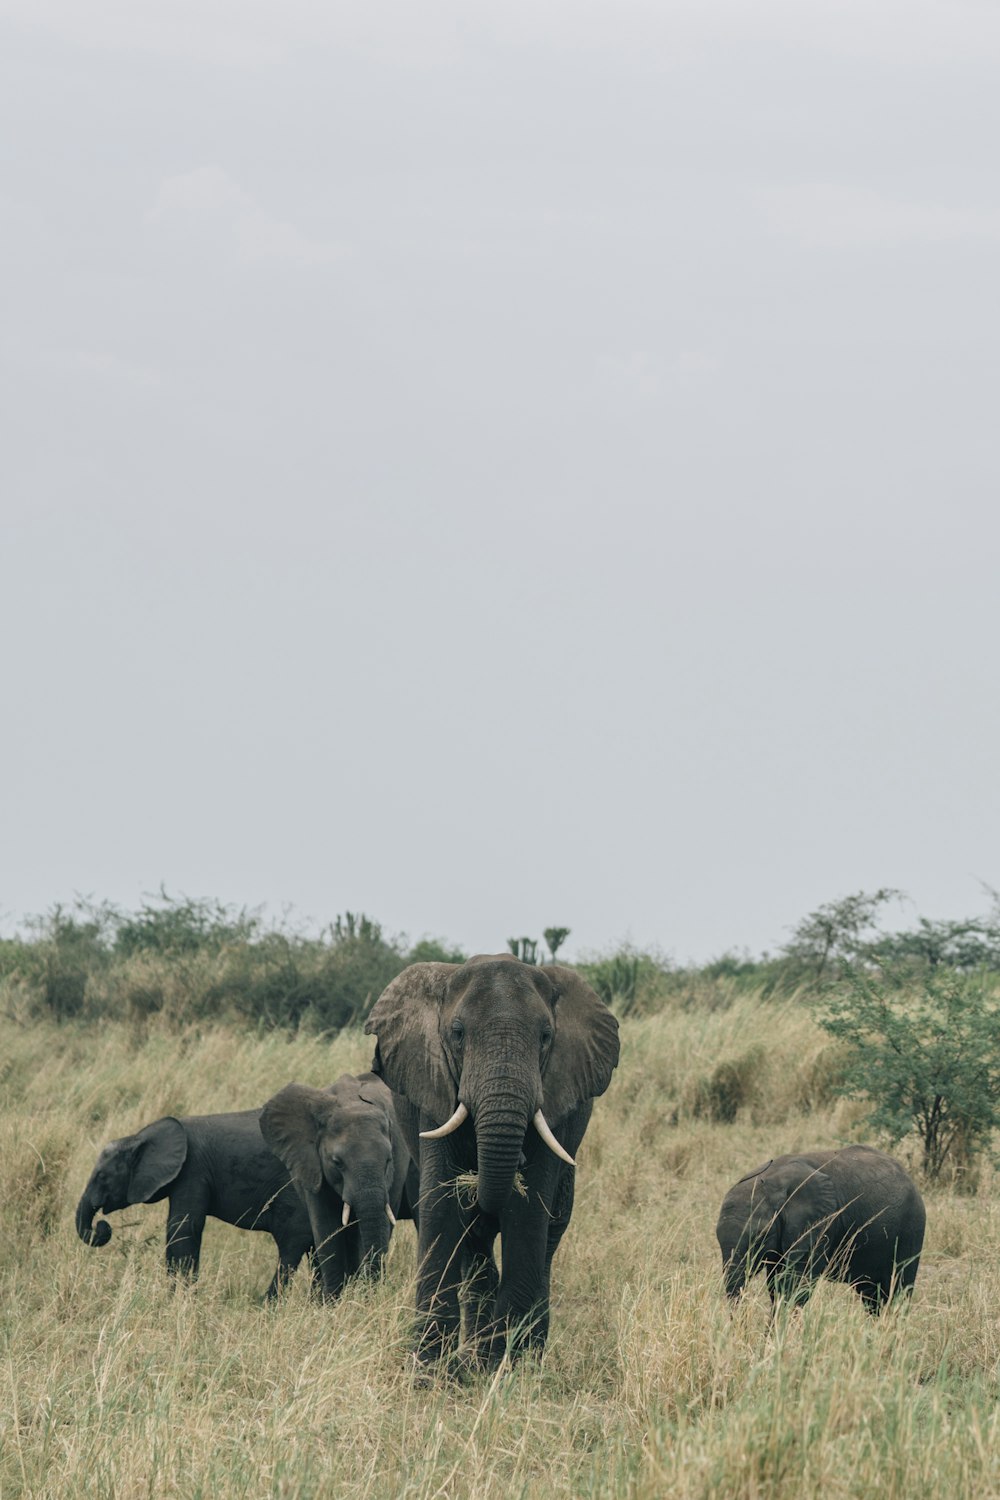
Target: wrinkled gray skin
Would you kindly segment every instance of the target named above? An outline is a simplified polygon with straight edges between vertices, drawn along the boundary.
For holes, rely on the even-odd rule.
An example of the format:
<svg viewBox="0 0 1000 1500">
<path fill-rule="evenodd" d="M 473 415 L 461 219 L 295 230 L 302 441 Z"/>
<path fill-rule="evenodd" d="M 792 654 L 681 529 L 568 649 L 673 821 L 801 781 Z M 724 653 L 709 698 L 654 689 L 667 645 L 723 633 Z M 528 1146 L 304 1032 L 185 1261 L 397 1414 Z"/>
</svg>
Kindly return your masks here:
<svg viewBox="0 0 1000 1500">
<path fill-rule="evenodd" d="M 378 1274 L 388 1248 L 392 1227 L 387 1208 L 397 1217 L 414 1217 L 405 1190 L 411 1159 L 396 1119 L 390 1089 L 375 1075 L 343 1075 L 325 1092 L 293 1082 L 264 1104 L 259 1123 L 263 1138 L 288 1169 L 308 1211 L 324 1295 L 337 1297 L 347 1278 L 360 1272 Z M 348 1225 L 342 1223 L 345 1203 L 351 1205 Z"/>
<path fill-rule="evenodd" d="M 593 1098 L 607 1090 L 619 1053 L 617 1022 L 597 995 L 575 972 L 561 965 L 532 966 L 504 955 L 473 958 L 463 965 L 436 963 L 413 964 L 389 985 L 373 1008 L 365 1029 L 378 1037 L 374 1066 L 393 1090 L 400 1124 L 420 1171 L 416 1359 L 422 1365 L 452 1353 L 461 1329 L 460 1287 L 465 1293 L 470 1361 L 494 1366 L 505 1354 L 544 1346 L 548 1328 L 551 1261 L 572 1213 L 575 1172 L 545 1145 L 531 1122 L 539 1106 L 560 1144 L 573 1156 L 581 1143 L 591 1115 Z M 442 1126 L 462 1103 L 470 1116 L 443 1140 L 420 1140 L 420 1132 Z M 479 1173 L 474 1192 L 456 1191 L 456 1176 Z M 498 1275 L 492 1247 L 499 1232 L 502 1246 L 502 1275 Z M 513 1189 L 517 1171 L 523 1180 L 524 1195 Z"/>
<path fill-rule="evenodd" d="M 853 1286 L 869 1312 L 876 1314 L 895 1296 L 913 1291 L 924 1236 L 925 1211 L 921 1195 L 903 1168 L 888 1155 L 863 1145 L 841 1149 L 810 1151 L 778 1157 L 741 1179 L 724 1198 L 716 1230 L 722 1254 L 726 1294 L 733 1299 L 743 1292 L 747 1278 L 763 1268 L 773 1306 L 780 1296 L 796 1307 L 808 1300 L 815 1280 L 822 1274 Z"/>
<path fill-rule="evenodd" d="M 283 1164 L 267 1147 L 260 1134 L 260 1109 L 240 1112 L 157 1120 L 133 1135 L 112 1142 L 102 1150 L 76 1210 L 76 1230 L 85 1243 L 99 1247 L 111 1240 L 111 1226 L 103 1219 L 94 1224 L 95 1214 L 113 1212 L 134 1204 L 157 1202 L 168 1196 L 166 1260 L 168 1270 L 197 1276 L 204 1221 L 210 1216 L 244 1229 L 271 1233 L 279 1250 L 279 1264 L 266 1294 L 272 1298 L 314 1243 L 308 1213 Z"/>
</svg>

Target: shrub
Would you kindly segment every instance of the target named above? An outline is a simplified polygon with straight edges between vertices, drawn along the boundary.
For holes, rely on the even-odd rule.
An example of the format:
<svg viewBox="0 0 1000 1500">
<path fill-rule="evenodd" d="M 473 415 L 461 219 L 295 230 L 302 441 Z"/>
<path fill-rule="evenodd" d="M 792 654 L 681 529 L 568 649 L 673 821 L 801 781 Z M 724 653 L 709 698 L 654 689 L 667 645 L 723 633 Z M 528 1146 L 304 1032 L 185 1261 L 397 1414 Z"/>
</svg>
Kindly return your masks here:
<svg viewBox="0 0 1000 1500">
<path fill-rule="evenodd" d="M 920 984 L 904 989 L 864 970 L 846 970 L 844 986 L 828 1003 L 819 1024 L 849 1047 L 842 1093 L 871 1101 L 868 1122 L 896 1143 L 915 1130 L 920 1137 L 923 1169 L 931 1179 L 940 1176 L 946 1164 L 957 1174 L 968 1172 L 977 1154 L 988 1146 L 990 1133 L 1000 1125 L 1000 1019 L 995 991 L 982 976 L 967 976 L 946 970 L 931 970 Z"/>
<path fill-rule="evenodd" d="M 667 959 L 625 945 L 608 955 L 578 963 L 577 968 L 606 1003 L 614 1008 L 619 1016 L 631 1014 L 647 1014 L 662 1007 L 670 988 L 670 969 Z"/>
<path fill-rule="evenodd" d="M 948 920 L 931 920 L 920 916 L 916 930 L 880 935 L 870 946 L 870 958 L 887 969 L 904 970 L 945 967 L 967 972 L 978 969 L 1000 971 L 1000 922 L 994 916 L 980 919 Z"/>
<path fill-rule="evenodd" d="M 756 1099 L 757 1083 L 764 1057 L 764 1049 L 760 1046 L 754 1046 L 737 1058 L 720 1061 L 709 1076 L 698 1079 L 694 1086 L 691 1107 L 693 1117 L 706 1119 L 718 1123 L 734 1123 L 741 1108 Z"/>
<path fill-rule="evenodd" d="M 205 898 L 172 897 L 162 885 L 158 897 L 147 899 L 135 914 L 114 913 L 114 946 L 117 953 L 128 956 L 141 952 L 177 955 L 194 953 L 206 948 L 217 949 L 229 944 L 251 942 L 261 934 L 261 918 L 259 912 L 232 908 L 217 900 Z"/>
<path fill-rule="evenodd" d="M 413 945 L 406 957 L 407 963 L 428 962 L 440 962 L 458 964 L 466 962 L 468 956 L 461 949 L 448 947 L 445 941 L 431 938 L 423 938 Z"/>
<path fill-rule="evenodd" d="M 35 939 L 20 945 L 21 955 L 15 974 L 26 990 L 34 996 L 37 1009 L 61 1022 L 84 1014 L 93 981 L 106 970 L 108 957 L 106 938 L 112 908 L 77 902 L 73 914 L 57 903 L 46 915 L 32 919 L 28 925 Z"/>
</svg>

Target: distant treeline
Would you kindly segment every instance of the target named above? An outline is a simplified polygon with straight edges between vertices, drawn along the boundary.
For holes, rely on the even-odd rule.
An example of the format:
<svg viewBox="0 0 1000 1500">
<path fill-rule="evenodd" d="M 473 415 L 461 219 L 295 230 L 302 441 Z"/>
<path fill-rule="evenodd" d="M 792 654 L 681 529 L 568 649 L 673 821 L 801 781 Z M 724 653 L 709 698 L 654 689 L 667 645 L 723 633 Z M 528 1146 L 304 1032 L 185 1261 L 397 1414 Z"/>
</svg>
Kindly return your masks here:
<svg viewBox="0 0 1000 1500">
<path fill-rule="evenodd" d="M 347 911 L 317 935 L 306 934 L 287 922 L 266 922 L 260 911 L 160 892 L 132 911 L 83 899 L 30 920 L 23 934 L 0 939 L 0 1007 L 9 1017 L 27 1022 L 42 1015 L 60 1020 L 123 1019 L 141 1023 L 155 1016 L 175 1025 L 211 1019 L 244 1022 L 263 1029 L 334 1031 L 361 1021 L 385 985 L 409 964 L 418 961 L 462 962 L 467 955 L 444 940 L 425 938 L 416 943 L 386 935 L 379 921 Z M 848 966 L 904 982 L 933 971 L 1000 971 L 1000 897 L 990 890 L 991 907 L 985 916 L 955 920 L 917 918 L 914 925 L 898 931 L 881 930 L 878 918 L 901 893 L 885 889 L 828 902 L 803 919 L 777 954 L 758 957 L 731 952 L 701 966 L 677 966 L 667 955 L 626 946 L 574 962 L 618 1014 L 647 1014 L 668 1006 L 720 1008 L 737 992 L 753 989 L 763 998 L 828 988 Z M 567 927 L 545 928 L 548 953 L 535 938 L 497 941 L 528 961 L 548 962 L 570 933 Z"/>
</svg>

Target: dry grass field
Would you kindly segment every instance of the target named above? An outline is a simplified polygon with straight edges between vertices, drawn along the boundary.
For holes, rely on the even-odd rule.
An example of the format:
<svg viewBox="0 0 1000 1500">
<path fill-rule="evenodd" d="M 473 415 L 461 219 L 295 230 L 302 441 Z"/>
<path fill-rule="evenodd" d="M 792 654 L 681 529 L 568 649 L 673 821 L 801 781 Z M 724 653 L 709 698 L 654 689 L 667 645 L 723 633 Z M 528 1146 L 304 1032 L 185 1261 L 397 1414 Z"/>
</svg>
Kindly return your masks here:
<svg viewBox="0 0 1000 1500">
<path fill-rule="evenodd" d="M 769 1328 L 761 1285 L 732 1319 L 723 1300 L 714 1225 L 720 1199 L 734 1178 L 776 1152 L 857 1138 L 858 1107 L 838 1100 L 827 1084 L 831 1044 L 802 1005 L 724 994 L 715 1009 L 677 1009 L 622 1025 L 622 1064 L 581 1148 L 575 1216 L 554 1265 L 552 1334 L 545 1358 L 473 1384 L 414 1388 L 406 1374 L 415 1250 L 412 1225 L 400 1225 L 382 1284 L 352 1287 L 337 1306 L 316 1305 L 301 1274 L 277 1307 L 260 1303 L 276 1258 L 270 1238 L 207 1223 L 199 1285 L 171 1289 L 162 1268 L 165 1204 L 114 1214 L 112 1243 L 92 1250 L 76 1239 L 72 1212 L 100 1144 L 161 1115 L 253 1106 L 291 1078 L 318 1084 L 368 1064 L 371 1044 L 356 1031 L 331 1041 L 203 1027 L 182 1032 L 116 1024 L 86 1028 L 0 1021 L 0 1498 L 333 1496 L 690 1497 L 986 1497 L 1000 1494 L 1000 1224 L 988 1169 L 977 1197 L 928 1192 L 928 1241 L 912 1307 L 871 1321 L 849 1289 L 824 1284 L 806 1310 Z M 718 1064 L 729 1062 L 740 1092 L 719 1107 Z"/>
</svg>

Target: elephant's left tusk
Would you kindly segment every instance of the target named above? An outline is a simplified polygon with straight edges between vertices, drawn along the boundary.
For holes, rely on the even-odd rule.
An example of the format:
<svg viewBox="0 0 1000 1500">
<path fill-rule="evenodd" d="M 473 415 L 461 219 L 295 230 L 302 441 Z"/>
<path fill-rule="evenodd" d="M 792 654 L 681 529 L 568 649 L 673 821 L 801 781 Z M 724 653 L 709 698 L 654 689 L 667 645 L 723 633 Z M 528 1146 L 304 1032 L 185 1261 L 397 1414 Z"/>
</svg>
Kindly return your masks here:
<svg viewBox="0 0 1000 1500">
<path fill-rule="evenodd" d="M 445 1124 L 433 1130 L 420 1132 L 420 1138 L 433 1140 L 442 1138 L 454 1132 L 468 1117 L 469 1113 L 468 1109 L 463 1103 L 459 1103 L 453 1114 Z"/>
<path fill-rule="evenodd" d="M 575 1167 L 575 1162 L 573 1158 L 557 1140 L 547 1122 L 540 1107 L 533 1117 L 533 1123 L 538 1133 L 544 1142 L 557 1156 L 568 1164 Z"/>
<path fill-rule="evenodd" d="M 351 1215 L 351 1204 L 345 1201 L 344 1204 L 342 1216 L 342 1225 L 345 1229 L 348 1226 Z"/>
<path fill-rule="evenodd" d="M 386 1202 L 386 1213 L 389 1221 L 392 1226 L 395 1227 L 397 1223 L 396 1218 L 392 1210 L 390 1205 Z"/>
</svg>

